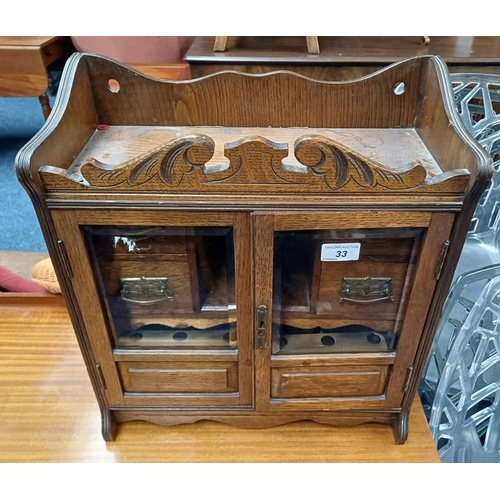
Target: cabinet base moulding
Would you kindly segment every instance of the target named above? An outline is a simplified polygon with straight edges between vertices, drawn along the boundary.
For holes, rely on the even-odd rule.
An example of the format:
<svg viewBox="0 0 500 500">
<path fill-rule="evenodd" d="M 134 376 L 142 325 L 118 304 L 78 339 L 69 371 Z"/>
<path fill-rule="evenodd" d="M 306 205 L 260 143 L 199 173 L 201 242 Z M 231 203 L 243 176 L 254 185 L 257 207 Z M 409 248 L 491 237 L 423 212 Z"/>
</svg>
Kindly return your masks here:
<svg viewBox="0 0 500 500">
<path fill-rule="evenodd" d="M 207 420 L 215 421 L 246 429 L 261 429 L 274 427 L 293 422 L 304 421 L 313 421 L 320 424 L 336 426 L 351 426 L 369 423 L 389 424 L 395 426 L 399 425 L 400 412 L 388 413 L 358 413 L 346 412 L 331 414 L 313 414 L 295 413 L 280 415 L 268 413 L 252 413 L 233 415 L 228 415 L 227 411 L 223 414 L 215 414 L 211 412 L 202 412 L 194 414 L 192 412 L 180 413 L 166 412 L 162 410 L 153 411 L 129 410 L 112 410 L 112 418 L 121 423 L 137 420 L 147 421 L 155 424 L 169 426 L 191 423 Z"/>
</svg>

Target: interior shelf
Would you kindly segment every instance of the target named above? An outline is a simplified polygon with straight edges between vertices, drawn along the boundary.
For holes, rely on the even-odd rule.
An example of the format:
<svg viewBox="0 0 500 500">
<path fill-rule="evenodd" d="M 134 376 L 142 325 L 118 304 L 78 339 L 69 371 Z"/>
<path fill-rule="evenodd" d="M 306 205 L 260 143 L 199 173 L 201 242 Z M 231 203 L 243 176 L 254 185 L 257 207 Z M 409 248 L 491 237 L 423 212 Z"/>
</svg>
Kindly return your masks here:
<svg viewBox="0 0 500 500">
<path fill-rule="evenodd" d="M 236 347 L 236 323 L 226 323 L 203 329 L 192 327 L 180 328 L 167 326 L 162 324 L 152 323 L 124 333 L 120 336 L 120 344 L 122 347 L 127 345 L 133 347 L 156 347 L 182 349 L 198 349 L 202 348 L 227 349 L 232 349 Z"/>
<path fill-rule="evenodd" d="M 379 332 L 362 325 L 350 325 L 346 327 L 332 329 L 314 328 L 307 330 L 290 327 L 286 325 L 273 324 L 273 332 L 276 345 L 273 354 L 310 354 L 356 352 L 362 353 L 377 352 L 390 352 L 394 351 L 395 336 L 394 332 Z"/>
</svg>

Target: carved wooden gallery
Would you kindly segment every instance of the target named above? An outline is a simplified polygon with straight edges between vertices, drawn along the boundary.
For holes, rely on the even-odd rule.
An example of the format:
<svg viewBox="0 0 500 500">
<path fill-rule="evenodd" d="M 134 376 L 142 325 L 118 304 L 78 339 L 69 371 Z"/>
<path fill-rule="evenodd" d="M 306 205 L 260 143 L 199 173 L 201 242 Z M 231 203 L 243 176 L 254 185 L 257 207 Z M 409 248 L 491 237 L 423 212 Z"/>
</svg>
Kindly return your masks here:
<svg viewBox="0 0 500 500">
<path fill-rule="evenodd" d="M 437 57 L 419 57 L 397 63 L 370 76 L 348 82 L 317 81 L 287 71 L 255 76 L 228 71 L 190 81 L 170 82 L 150 78 L 103 57 L 75 53 L 66 66 L 56 104 L 42 131 L 18 154 L 17 171 L 36 208 L 101 410 L 103 438 L 113 441 L 117 423 L 139 419 L 167 425 L 210 419 L 246 427 L 266 427 L 306 419 L 339 426 L 378 421 L 393 426 L 396 443 L 406 441 L 409 409 L 474 208 L 490 177 L 490 160 L 465 131 L 455 110 L 446 65 Z"/>
</svg>

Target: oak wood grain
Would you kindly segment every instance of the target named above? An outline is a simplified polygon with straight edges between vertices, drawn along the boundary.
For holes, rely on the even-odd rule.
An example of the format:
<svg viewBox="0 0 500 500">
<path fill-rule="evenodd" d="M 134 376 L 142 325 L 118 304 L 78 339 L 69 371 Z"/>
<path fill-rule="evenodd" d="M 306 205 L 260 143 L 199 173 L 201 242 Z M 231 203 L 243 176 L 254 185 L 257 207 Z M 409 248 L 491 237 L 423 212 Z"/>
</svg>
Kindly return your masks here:
<svg viewBox="0 0 500 500">
<path fill-rule="evenodd" d="M 254 295 L 255 302 L 253 315 L 254 319 L 254 336 L 256 380 L 255 385 L 255 408 L 260 411 L 269 409 L 270 393 L 270 357 L 272 342 L 273 296 L 272 290 L 273 284 L 272 260 L 274 245 L 274 219 L 272 215 L 253 216 L 254 234 L 253 244 L 254 266 L 254 284 L 255 288 Z M 265 307 L 266 313 L 264 324 L 260 324 L 257 311 L 259 307 Z M 261 327 L 261 339 L 259 344 L 257 328 Z"/>
<path fill-rule="evenodd" d="M 119 362 L 118 365 L 124 389 L 127 393 L 202 393 L 237 392 L 238 386 L 237 363 L 228 364 L 211 362 L 201 363 L 183 363 L 179 362 L 169 363 L 132 361 L 130 362 Z"/>
<path fill-rule="evenodd" d="M 61 78 L 58 99 L 65 104 L 55 109 L 46 122 L 47 128 L 41 131 L 45 146 L 34 150 L 31 160 L 40 165 L 44 165 L 53 163 L 60 164 L 70 164 L 88 141 L 98 125 L 98 115 L 92 97 L 89 79 L 85 68 L 80 67 L 73 76 L 65 71 Z M 69 88 L 75 77 L 80 83 L 70 92 Z M 61 126 L 55 131 L 54 126 L 57 122 Z M 33 139 L 25 146 L 29 148 L 29 144 L 37 141 Z M 61 148 L 59 144 L 65 144 L 66 148 Z M 70 93 L 73 98 L 69 99 Z"/>
<path fill-rule="evenodd" d="M 61 96 L 62 107 L 73 108 L 76 100 L 81 105 L 82 98 L 91 101 L 104 127 L 112 125 L 152 125 L 150 118 L 154 113 L 154 125 L 187 126 L 211 125 L 220 126 L 258 126 L 328 128 L 412 128 L 419 117 L 421 105 L 420 86 L 425 74 L 441 75 L 447 70 L 437 58 L 416 58 L 390 67 L 367 78 L 347 83 L 314 81 L 284 72 L 260 78 L 233 73 L 227 73 L 189 82 L 164 82 L 143 78 L 132 70 L 102 57 L 87 55 L 75 55 L 68 64 L 65 79 L 72 81 L 74 76 L 78 76 L 75 88 Z M 300 98 L 304 94 L 314 94 L 321 105 L 316 107 L 306 106 L 306 102 Z M 243 113 L 237 103 L 247 99 L 253 102 L 251 114 Z M 116 79 L 122 82 L 119 92 L 109 91 L 109 79 Z M 388 82 L 405 83 L 405 92 L 396 94 Z M 269 99 L 267 89 L 269 85 L 281 88 L 276 98 Z M 46 128 L 59 136 L 58 125 L 61 115 Z M 204 97 L 215 92 L 222 96 L 216 102 Z M 135 101 L 137 95 L 141 95 L 141 106 L 130 106 L 130 102 Z M 63 161 L 56 164 L 57 168 L 68 168 L 71 162 Z M 81 151 L 83 144 L 73 139 L 74 146 Z M 55 164 L 50 162 L 37 162 L 38 166 Z M 329 109 L 337 109 L 338 113 L 323 113 Z M 47 140 L 39 149 L 46 151 Z M 287 109 L 290 102 L 294 103 L 293 109 Z M 462 166 L 458 164 L 452 167 L 459 170 Z M 355 106 L 345 104 L 356 102 Z M 381 112 L 388 109 L 392 112 Z"/>
<path fill-rule="evenodd" d="M 100 211 L 72 210 L 78 224 L 84 225 L 91 224 L 106 226 L 107 225 L 118 225 L 151 226 L 154 220 L 154 226 L 162 225 L 175 227 L 199 225 L 206 226 L 232 226 L 235 214 L 230 212 L 197 211 L 185 212 L 180 211 L 156 212 L 156 213 L 145 211 L 123 210 L 105 209 Z"/>
<path fill-rule="evenodd" d="M 278 144 L 286 143 L 290 152 L 285 161 L 286 164 L 296 167 L 300 165 L 293 156 L 294 142 L 303 135 L 321 135 L 336 142 L 340 142 L 348 148 L 370 160 L 377 161 L 395 170 L 402 170 L 417 159 L 432 176 L 442 173 L 439 166 L 433 159 L 416 131 L 412 128 L 383 129 L 373 128 L 356 129 L 351 127 L 323 129 L 311 127 L 272 128 L 266 127 L 242 127 L 238 129 L 206 126 L 188 127 L 157 126 L 153 127 L 143 126 L 117 126 L 97 130 L 75 159 L 69 170 L 77 172 L 90 156 L 109 164 L 117 164 L 129 161 L 134 158 L 183 135 L 203 134 L 213 138 L 215 145 L 214 157 L 206 163 L 208 167 L 229 164 L 229 160 L 224 154 L 225 145 L 234 143 L 245 137 L 261 137 Z"/>
<path fill-rule="evenodd" d="M 99 410 L 67 312 L 62 306 L 10 306 L 1 306 L 0 344 L 0 455 L 5 462 L 438 462 L 439 458 L 419 402 L 415 401 L 410 417 L 411 432 L 406 446 L 393 446 L 390 426 L 378 423 L 364 424 L 353 427 L 330 427 L 311 422 L 298 422 L 269 429 L 243 429 L 217 422 L 207 422 L 171 427 L 161 427 L 147 422 L 137 421 L 122 424 L 116 442 L 105 444 L 101 436 Z"/>
<path fill-rule="evenodd" d="M 329 397 L 362 396 L 374 396 L 381 395 L 385 389 L 388 373 L 388 366 L 365 365 L 356 367 L 350 366 L 314 368 L 280 368 L 271 370 L 271 397 L 276 398 Z"/>
<path fill-rule="evenodd" d="M 188 126 L 204 126 L 309 127 L 378 127 L 387 128 L 400 127 L 407 128 L 412 127 L 418 104 L 417 90 L 421 78 L 422 60 L 414 59 L 404 64 L 398 64 L 368 78 L 346 84 L 339 82 L 318 82 L 287 73 L 278 73 L 261 78 L 234 73 L 226 73 L 187 82 L 162 82 L 149 79 L 138 78 L 135 72 L 120 64 L 114 64 L 106 58 L 92 55 L 78 55 L 72 57 L 68 70 L 79 66 L 84 58 L 91 80 L 95 106 L 99 111 L 101 123 L 108 125 L 151 125 L 151 115 L 156 117 L 155 125 Z M 405 82 L 406 93 L 396 96 L 388 82 Z M 120 84 L 120 92 L 109 92 L 109 79 L 116 79 Z M 310 106 L 304 95 L 315 95 L 316 102 L 323 102 L 322 106 Z M 282 89 L 271 96 L 266 90 L 270 86 Z M 137 96 L 141 96 L 141 105 L 130 107 L 128 103 L 137 101 Z M 225 97 L 215 100 L 207 97 L 215 94 Z M 252 106 L 239 106 L 244 101 L 252 101 Z M 345 106 L 345 102 L 356 102 L 356 106 Z M 383 109 L 392 109 L 391 113 L 383 113 Z M 328 113 L 329 109 L 336 109 L 337 113 Z"/>
<path fill-rule="evenodd" d="M 365 64 L 361 65 L 346 63 L 348 64 L 322 65 L 314 64 L 300 65 L 292 63 L 274 63 L 270 61 L 267 63 L 253 63 L 248 64 L 242 63 L 203 63 L 193 62 L 190 66 L 192 78 L 198 78 L 228 70 L 253 74 L 263 74 L 279 70 L 295 72 L 316 80 L 333 81 L 351 80 L 363 77 L 381 69 L 385 65 L 381 64 Z M 487 68 L 493 69 L 492 74 L 495 70 L 495 66 L 486 66 L 483 72 L 488 73 Z M 468 67 L 462 68 L 462 72 L 468 72 Z"/>
<path fill-rule="evenodd" d="M 380 211 L 361 211 L 353 212 L 331 211 L 305 212 L 299 213 L 275 211 L 274 214 L 275 231 L 308 230 L 353 229 L 365 229 L 379 227 L 389 228 L 394 227 L 425 227 L 430 223 L 431 213 L 425 212 Z"/>
<path fill-rule="evenodd" d="M 292 413 L 296 411 L 326 412 L 333 411 L 371 411 L 382 410 L 385 406 L 385 395 L 369 396 L 323 397 L 306 398 L 302 396 L 294 398 L 272 398 L 269 406 L 272 411 L 279 412 Z"/>
<path fill-rule="evenodd" d="M 229 133 L 224 129 L 198 127 L 175 129 L 164 127 L 152 130 L 141 126 L 134 132 L 131 128 L 112 127 L 112 133 L 96 133 L 68 169 L 46 164 L 40 168 L 39 174 L 46 190 L 124 191 L 211 192 L 224 192 L 231 193 L 257 190 L 261 192 L 326 192 L 353 193 L 367 191 L 387 194 L 397 192 L 402 194 L 463 193 L 468 183 L 469 173 L 466 169 L 456 169 L 442 174 L 424 150 L 424 144 L 414 143 L 411 130 L 400 133 L 402 143 L 397 148 L 391 147 L 392 154 L 380 153 L 391 161 L 391 165 L 385 165 L 369 156 L 380 156 L 376 149 L 366 147 L 369 157 L 357 152 L 360 147 L 350 148 L 331 138 L 350 136 L 344 131 L 332 130 L 315 134 L 309 129 L 286 129 L 284 133 L 254 128 L 238 129 L 238 135 Z M 390 143 L 392 130 L 376 131 L 370 128 L 367 133 L 362 130 L 353 131 L 351 139 L 366 144 L 370 136 L 377 138 L 378 146 Z M 140 144 L 137 154 L 126 160 L 134 144 Z M 401 162 L 406 153 L 406 158 L 420 158 L 407 164 Z M 268 137 L 281 138 L 284 142 L 276 142 Z M 263 136 L 243 135 L 263 132 Z M 239 138 L 233 142 L 226 142 L 233 137 Z M 407 152 L 395 155 L 396 150 Z"/>
<path fill-rule="evenodd" d="M 239 393 L 234 391 L 230 392 L 226 390 L 212 393 L 208 392 L 179 392 L 170 394 L 165 392 L 161 393 L 145 392 L 125 392 L 124 397 L 125 407 L 138 408 L 144 409 L 149 407 L 156 408 L 160 408 L 164 411 L 171 409 L 174 416 L 182 409 L 203 412 L 208 412 L 208 414 L 215 409 L 226 409 L 226 411 L 238 411 L 251 408 L 249 405 L 240 405 Z M 112 411 L 119 411 L 125 408 L 121 406 L 119 407 L 111 407 Z M 217 379 L 217 373 L 213 371 L 211 377 Z M 189 377 L 184 380 L 189 384 Z"/>
<path fill-rule="evenodd" d="M 80 231 L 73 236 L 71 228 L 75 226 L 76 220 L 73 213 L 63 212 L 53 213 L 53 221 L 60 239 L 66 249 L 69 269 L 66 265 L 66 276 L 70 278 L 75 287 L 75 293 L 80 303 L 87 303 L 94 313 L 90 315 L 84 315 L 83 319 L 86 336 L 93 350 L 95 357 L 95 364 L 99 366 L 103 376 L 102 384 L 109 403 L 114 404 L 123 404 L 123 398 L 121 384 L 116 370 L 112 352 L 112 343 L 107 326 L 107 319 L 101 307 L 96 280 L 90 263 L 83 236 Z M 58 280 L 62 282 L 61 270 L 56 268 Z M 67 260 L 61 256 L 65 262 Z"/>
<path fill-rule="evenodd" d="M 60 191 L 56 193 L 52 192 L 46 199 L 47 206 L 51 209 L 81 209 L 90 210 L 108 205 L 118 209 L 124 209 L 153 210 L 159 212 L 166 209 L 177 209 L 189 211 L 197 211 L 202 203 L 208 209 L 219 210 L 232 210 L 236 212 L 247 211 L 250 203 L 252 209 L 261 210 L 293 211 L 297 213 L 306 209 L 327 210 L 331 209 L 350 210 L 376 209 L 387 210 L 398 208 L 409 212 L 422 211 L 443 212 L 448 211 L 459 212 L 463 205 L 463 194 L 430 194 L 424 196 L 420 194 L 410 195 L 403 197 L 389 194 L 375 198 L 362 195 L 349 195 L 349 197 L 333 196 L 329 194 L 303 194 L 300 204 L 285 194 L 228 194 L 223 197 L 215 196 L 210 194 L 156 193 L 146 198 L 139 197 L 133 193 L 122 192 L 116 193 L 92 193 L 91 197 L 86 194 L 75 196 L 73 192 L 64 192 Z"/>
<path fill-rule="evenodd" d="M 362 368 L 365 365 L 389 365 L 394 364 L 395 356 L 395 352 L 388 352 L 384 353 L 378 352 L 370 353 L 346 353 L 322 354 L 312 357 L 306 354 L 300 354 L 283 356 L 275 355 L 271 356 L 271 368 L 286 368 L 343 366 L 348 365 Z"/>
<path fill-rule="evenodd" d="M 174 351 L 163 348 L 159 348 L 152 350 L 126 347 L 126 349 L 122 348 L 117 348 L 113 350 L 114 359 L 118 362 L 128 361 L 163 362 L 183 362 L 187 361 L 196 363 L 198 362 L 202 363 L 213 362 L 233 363 L 238 361 L 238 353 L 234 350 L 209 349 L 198 350 L 197 352 L 187 351 Z"/>
<path fill-rule="evenodd" d="M 254 400 L 255 382 L 254 329 L 253 311 L 254 297 L 254 276 L 252 267 L 247 264 L 253 261 L 253 228 L 250 214 L 240 213 L 234 215 L 235 269 L 235 276 L 237 313 L 237 334 L 239 386 L 240 400 L 241 404 L 253 405 Z"/>
</svg>

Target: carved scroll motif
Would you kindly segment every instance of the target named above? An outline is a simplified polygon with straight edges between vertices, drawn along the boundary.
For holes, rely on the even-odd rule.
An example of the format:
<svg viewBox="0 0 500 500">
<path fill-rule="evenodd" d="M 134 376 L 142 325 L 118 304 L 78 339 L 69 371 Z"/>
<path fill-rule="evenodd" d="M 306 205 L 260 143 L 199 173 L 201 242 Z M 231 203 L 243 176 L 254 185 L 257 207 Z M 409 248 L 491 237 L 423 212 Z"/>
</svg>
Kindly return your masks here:
<svg viewBox="0 0 500 500">
<path fill-rule="evenodd" d="M 214 141 L 206 135 L 199 134 L 178 138 L 123 163 L 118 165 L 107 164 L 94 158 L 89 158 L 81 167 L 80 172 L 69 173 L 65 170 L 60 168 L 47 166 L 41 167 L 39 171 L 45 187 L 51 189 L 75 188 L 74 182 L 89 188 L 116 188 L 120 190 L 141 187 L 147 187 L 152 190 L 179 186 L 182 182 L 185 175 L 201 167 L 212 157 L 214 149 Z"/>
<path fill-rule="evenodd" d="M 169 187 L 176 187 L 181 184 L 185 175 L 202 166 L 212 157 L 214 149 L 214 142 L 210 137 L 203 135 L 192 135 L 173 140 L 168 143 L 118 166 L 109 165 L 92 158 L 87 161 L 81 168 L 82 175 L 88 182 L 90 186 L 103 187 L 113 187 L 125 184 L 131 187 L 139 186 L 150 182 L 157 184 L 161 183 Z"/>
<path fill-rule="evenodd" d="M 354 190 L 358 187 L 369 189 L 380 187 L 391 190 L 403 190 L 412 189 L 424 183 L 427 175 L 426 169 L 421 165 L 416 163 L 406 170 L 402 171 L 390 170 L 377 162 L 368 159 L 350 150 L 344 146 L 332 140 L 319 136 L 305 136 L 296 141 L 295 148 L 295 155 L 300 162 L 313 170 L 314 174 L 321 176 L 330 189 L 334 191 L 345 187 L 349 190 Z"/>
<path fill-rule="evenodd" d="M 295 141 L 294 151 L 297 162 L 293 164 L 288 143 L 277 143 L 262 137 L 248 137 L 224 145 L 224 155 L 230 162 L 222 161 L 222 150 L 214 156 L 216 145 L 213 139 L 203 134 L 194 134 L 175 139 L 148 152 L 117 165 L 110 165 L 90 157 L 78 171 L 68 171 L 60 168 L 47 166 L 40 168 L 40 175 L 45 189 L 62 190 L 89 189 L 93 190 L 108 189 L 120 191 L 140 190 L 145 191 L 194 193 L 198 192 L 219 193 L 251 192 L 272 193 L 364 193 L 368 192 L 387 193 L 403 192 L 436 193 L 461 193 L 465 191 L 469 176 L 468 170 L 458 170 L 427 178 L 426 168 L 417 163 L 403 169 L 391 169 L 373 160 L 367 158 L 337 142 L 322 136 L 303 136 Z M 221 159 L 220 165 L 205 166 L 213 158 Z"/>
</svg>

